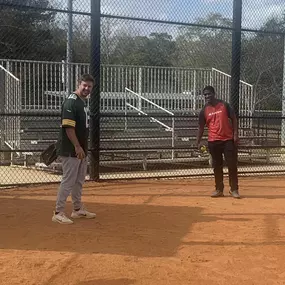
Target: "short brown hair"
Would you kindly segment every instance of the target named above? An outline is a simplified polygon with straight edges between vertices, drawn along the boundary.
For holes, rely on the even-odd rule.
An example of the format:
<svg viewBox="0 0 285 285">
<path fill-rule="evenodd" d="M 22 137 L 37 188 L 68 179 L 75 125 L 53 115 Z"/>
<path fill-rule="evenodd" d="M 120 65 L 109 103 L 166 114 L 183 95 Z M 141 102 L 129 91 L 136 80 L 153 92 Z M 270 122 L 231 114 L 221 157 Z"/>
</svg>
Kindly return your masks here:
<svg viewBox="0 0 285 285">
<path fill-rule="evenodd" d="M 94 84 L 95 81 L 93 76 L 90 74 L 86 74 L 88 73 L 84 74 L 83 74 L 80 79 L 80 82 L 84 81 L 87 82 L 92 82 Z"/>
</svg>

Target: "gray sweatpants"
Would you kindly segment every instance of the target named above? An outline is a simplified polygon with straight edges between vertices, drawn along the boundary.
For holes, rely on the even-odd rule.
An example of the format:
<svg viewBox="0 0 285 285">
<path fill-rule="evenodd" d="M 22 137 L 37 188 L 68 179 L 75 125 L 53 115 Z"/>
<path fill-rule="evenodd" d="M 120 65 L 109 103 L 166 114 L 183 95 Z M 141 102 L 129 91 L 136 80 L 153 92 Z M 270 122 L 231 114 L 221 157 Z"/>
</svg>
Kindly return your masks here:
<svg viewBox="0 0 285 285">
<path fill-rule="evenodd" d="M 75 157 L 60 157 L 62 162 L 62 166 L 63 174 L 61 183 L 58 191 L 56 205 L 56 212 L 63 212 L 65 207 L 66 201 L 71 192 L 73 207 L 75 209 L 79 209 L 81 206 L 81 202 L 82 188 L 85 178 L 87 171 L 87 158 L 81 160 Z"/>
</svg>

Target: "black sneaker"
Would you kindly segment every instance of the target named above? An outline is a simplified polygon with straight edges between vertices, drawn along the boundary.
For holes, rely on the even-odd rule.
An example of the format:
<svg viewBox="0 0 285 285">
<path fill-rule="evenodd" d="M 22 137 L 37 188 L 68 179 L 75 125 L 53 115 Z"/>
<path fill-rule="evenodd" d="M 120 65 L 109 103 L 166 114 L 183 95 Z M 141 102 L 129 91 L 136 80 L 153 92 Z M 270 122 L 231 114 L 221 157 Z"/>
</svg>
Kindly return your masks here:
<svg viewBox="0 0 285 285">
<path fill-rule="evenodd" d="M 217 190 L 215 190 L 211 195 L 211 197 L 215 198 L 218 197 L 224 197 L 223 191 Z"/>
<path fill-rule="evenodd" d="M 231 191 L 230 189 L 229 193 L 232 197 L 237 199 L 241 198 L 237 190 L 236 190 Z"/>
</svg>

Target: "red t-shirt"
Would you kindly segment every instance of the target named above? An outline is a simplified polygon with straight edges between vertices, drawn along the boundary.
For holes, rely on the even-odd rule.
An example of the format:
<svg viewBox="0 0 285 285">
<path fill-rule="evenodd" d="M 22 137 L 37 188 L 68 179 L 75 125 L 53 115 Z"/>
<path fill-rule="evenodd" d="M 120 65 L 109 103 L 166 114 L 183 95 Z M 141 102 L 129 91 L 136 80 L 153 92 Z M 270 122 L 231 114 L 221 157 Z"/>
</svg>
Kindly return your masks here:
<svg viewBox="0 0 285 285">
<path fill-rule="evenodd" d="M 199 124 L 207 125 L 208 131 L 208 141 L 224 141 L 233 139 L 233 131 L 232 122 L 231 118 L 232 118 L 234 113 L 232 109 L 229 104 L 219 99 L 215 106 L 208 104 L 204 106 L 199 115 Z"/>
</svg>

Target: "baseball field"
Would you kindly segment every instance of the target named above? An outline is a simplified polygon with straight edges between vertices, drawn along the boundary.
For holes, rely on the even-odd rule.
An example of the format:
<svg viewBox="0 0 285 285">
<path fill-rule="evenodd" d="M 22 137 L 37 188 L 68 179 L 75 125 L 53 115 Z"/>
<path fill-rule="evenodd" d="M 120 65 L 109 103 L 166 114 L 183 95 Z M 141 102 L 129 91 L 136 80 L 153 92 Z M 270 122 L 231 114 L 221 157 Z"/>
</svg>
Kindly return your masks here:
<svg viewBox="0 0 285 285">
<path fill-rule="evenodd" d="M 184 285 L 265 284 L 285 284 L 285 273 L 284 269 L 285 253 L 285 178 L 281 177 L 240 178 L 240 193 L 243 199 L 235 200 L 228 195 L 228 184 L 223 198 L 209 198 L 214 186 L 212 178 L 206 179 L 117 181 L 98 183 L 89 182 L 84 185 L 83 200 L 88 210 L 96 212 L 97 216 L 95 220 L 77 220 L 71 225 L 53 224 L 51 220 L 58 184 L 53 185 L 4 189 L 0 190 L 0 284 L 7 285 L 158 285 Z M 66 213 L 70 214 L 72 206 L 69 198 Z"/>
</svg>

